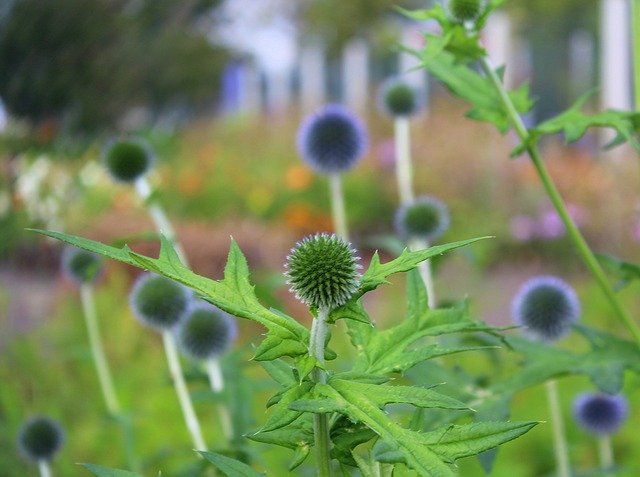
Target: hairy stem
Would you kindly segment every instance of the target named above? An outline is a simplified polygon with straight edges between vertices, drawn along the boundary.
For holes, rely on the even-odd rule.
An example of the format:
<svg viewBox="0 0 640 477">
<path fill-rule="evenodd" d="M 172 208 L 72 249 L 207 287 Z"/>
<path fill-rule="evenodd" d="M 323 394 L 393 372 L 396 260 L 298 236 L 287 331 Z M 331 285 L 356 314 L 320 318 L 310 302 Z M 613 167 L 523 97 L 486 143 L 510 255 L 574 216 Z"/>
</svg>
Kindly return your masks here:
<svg viewBox="0 0 640 477">
<path fill-rule="evenodd" d="M 499 77 L 485 56 L 481 61 L 482 69 L 490 79 L 499 94 L 504 107 L 516 132 L 526 149 L 542 182 L 547 194 L 564 225 L 569 236 L 585 264 L 595 279 L 619 319 L 626 327 L 640 346 L 640 329 L 622 307 L 601 266 L 581 233 L 570 216 L 563 200 L 541 159 L 537 146 L 531 140 L 529 133 Z"/>
<path fill-rule="evenodd" d="M 222 372 L 219 361 L 215 358 L 207 360 L 206 367 L 209 380 L 212 391 L 217 394 L 221 393 L 224 389 L 224 381 Z M 218 401 L 217 406 L 217 410 L 223 432 L 229 442 L 233 437 L 233 428 L 230 414 L 224 403 Z"/>
<path fill-rule="evenodd" d="M 196 450 L 202 451 L 206 451 L 207 449 L 201 430 L 200 425 L 194 410 L 193 406 L 186 384 L 180 363 L 176 344 L 173 336 L 170 331 L 164 331 L 162 334 L 165 351 L 170 372 L 172 379 L 180 404 L 187 428 L 191 435 L 192 440 Z"/>
<path fill-rule="evenodd" d="M 567 443 L 558 392 L 556 380 L 550 380 L 545 383 L 546 387 L 548 402 L 551 414 L 551 422 L 553 431 L 554 449 L 556 461 L 557 473 L 557 477 L 569 477 L 571 476 Z"/>
<path fill-rule="evenodd" d="M 49 462 L 44 460 L 40 460 L 39 462 L 38 460 L 38 466 L 40 477 L 52 477 L 52 473 L 51 468 Z"/>
<path fill-rule="evenodd" d="M 329 177 L 330 184 L 331 198 L 332 214 L 335 233 L 348 242 L 349 240 L 349 234 L 347 224 L 345 206 L 344 195 L 342 185 L 342 179 L 340 174 L 331 174 Z"/>
<path fill-rule="evenodd" d="M 612 444 L 610 435 L 605 435 L 598 438 L 598 449 L 600 465 L 601 469 L 605 475 L 612 475 L 614 466 L 614 458 Z"/>
<path fill-rule="evenodd" d="M 395 154 L 396 176 L 398 184 L 398 191 L 401 204 L 406 204 L 414 201 L 414 194 L 412 182 L 412 169 L 410 149 L 410 128 L 409 119 L 405 117 L 397 117 L 394 122 Z"/>
<path fill-rule="evenodd" d="M 314 435 L 318 472 L 318 476 L 323 477 L 331 477 L 331 469 L 329 425 L 328 415 L 325 413 L 314 414 Z M 315 358 L 320 365 L 324 365 L 325 337 L 326 339 L 327 327 L 326 321 L 330 310 L 327 308 L 319 308 L 317 317 L 313 320 L 310 337 L 309 348 L 309 355 Z M 315 382 L 324 384 L 327 380 L 326 372 L 318 367 L 313 370 L 312 378 Z"/>
</svg>

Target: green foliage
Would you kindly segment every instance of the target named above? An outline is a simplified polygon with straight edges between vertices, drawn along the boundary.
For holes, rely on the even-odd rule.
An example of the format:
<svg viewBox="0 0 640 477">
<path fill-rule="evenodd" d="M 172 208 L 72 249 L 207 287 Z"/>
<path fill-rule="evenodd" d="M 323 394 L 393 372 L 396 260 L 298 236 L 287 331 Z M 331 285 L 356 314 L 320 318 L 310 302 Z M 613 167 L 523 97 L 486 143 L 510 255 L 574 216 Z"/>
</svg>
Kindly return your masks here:
<svg viewBox="0 0 640 477">
<path fill-rule="evenodd" d="M 124 470 L 114 469 L 104 467 L 99 465 L 91 464 L 86 464 L 78 464 L 80 465 L 89 471 L 94 475 L 98 477 L 142 477 L 141 474 L 136 473 Z"/>
<path fill-rule="evenodd" d="M 206 460 L 213 464 L 216 468 L 229 477 L 261 477 L 264 475 L 256 471 L 246 464 L 237 460 L 228 457 L 223 455 L 211 452 L 199 452 Z"/>
</svg>

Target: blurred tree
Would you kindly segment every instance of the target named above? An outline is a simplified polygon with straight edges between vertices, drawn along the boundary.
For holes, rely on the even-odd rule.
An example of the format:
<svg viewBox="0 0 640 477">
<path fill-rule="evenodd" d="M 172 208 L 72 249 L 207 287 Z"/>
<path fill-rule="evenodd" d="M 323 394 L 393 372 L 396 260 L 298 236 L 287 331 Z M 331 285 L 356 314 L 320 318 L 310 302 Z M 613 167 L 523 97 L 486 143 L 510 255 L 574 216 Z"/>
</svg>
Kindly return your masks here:
<svg viewBox="0 0 640 477">
<path fill-rule="evenodd" d="M 192 110 L 208 105 L 216 97 L 218 80 L 227 58 L 225 50 L 208 43 L 207 19 L 211 10 L 217 7 L 219 0 L 188 0 L 177 2 L 170 0 L 58 0 L 54 2 L 38 0 L 14 0 L 12 5 L 0 18 L 0 95 L 10 113 L 37 126 L 50 123 L 53 132 L 89 133 L 116 126 L 125 113 L 133 107 L 146 107 L 155 115 L 177 105 Z"/>
</svg>

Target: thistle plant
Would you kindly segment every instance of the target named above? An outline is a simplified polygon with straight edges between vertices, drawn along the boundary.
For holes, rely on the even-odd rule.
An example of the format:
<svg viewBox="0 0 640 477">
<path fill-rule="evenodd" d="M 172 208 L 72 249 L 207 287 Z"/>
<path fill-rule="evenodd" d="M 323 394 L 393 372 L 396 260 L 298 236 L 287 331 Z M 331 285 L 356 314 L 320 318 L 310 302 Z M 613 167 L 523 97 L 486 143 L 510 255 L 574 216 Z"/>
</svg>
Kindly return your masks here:
<svg viewBox="0 0 640 477">
<path fill-rule="evenodd" d="M 26 459 L 38 465 L 40 477 L 51 477 L 52 473 L 50 464 L 54 457 L 60 450 L 64 442 L 64 431 L 57 421 L 45 416 L 38 416 L 25 421 L 19 431 L 17 439 L 17 444 L 20 454 Z"/>
<path fill-rule="evenodd" d="M 146 273 L 140 276 L 134 285 L 130 294 L 130 304 L 136 318 L 143 324 L 161 333 L 170 374 L 177 394 L 185 422 L 196 450 L 206 450 L 207 448 L 201 429 L 185 380 L 180 363 L 174 336 L 172 331 L 185 317 L 191 305 L 191 293 L 187 288 L 164 277 L 150 273 Z"/>
<path fill-rule="evenodd" d="M 614 468 L 614 457 L 611 442 L 611 435 L 617 432 L 627 418 L 628 412 L 628 404 L 626 398 L 621 395 L 613 395 L 601 393 L 582 393 L 575 398 L 573 406 L 573 414 L 577 423 L 589 433 L 598 438 L 599 456 L 601 469 L 606 473 L 612 472 Z"/>
<path fill-rule="evenodd" d="M 513 320 L 516 324 L 524 326 L 524 332 L 532 338 L 549 343 L 555 342 L 568 334 L 572 326 L 578 319 L 580 312 L 579 300 L 573 288 L 561 279 L 551 276 L 540 276 L 531 279 L 521 286 L 512 303 L 512 312 Z M 570 466 L 567 441 L 556 380 L 551 379 L 546 382 L 547 397 L 552 417 L 552 423 L 557 470 L 560 477 L 570 477 Z"/>
<path fill-rule="evenodd" d="M 368 142 L 366 129 L 362 121 L 346 108 L 340 105 L 327 105 L 305 119 L 298 130 L 297 139 L 298 150 L 303 159 L 313 170 L 329 177 L 334 228 L 337 234 L 348 241 L 349 237 L 341 175 L 355 166 L 366 150 Z"/>
<path fill-rule="evenodd" d="M 179 324 L 176 333 L 179 346 L 183 353 L 195 361 L 202 361 L 205 365 L 212 391 L 217 394 L 221 393 L 224 389 L 224 380 L 218 360 L 229 348 L 237 336 L 237 326 L 234 319 L 228 314 L 214 306 L 206 303 L 201 302 L 191 306 L 186 316 Z M 233 429 L 231 419 L 226 406 L 218 405 L 218 411 L 223 432 L 229 441 L 233 436 Z"/>
<path fill-rule="evenodd" d="M 545 135 L 563 133 L 567 142 L 577 141 L 590 127 L 606 127 L 617 131 L 617 137 L 610 146 L 628 142 L 640 152 L 640 141 L 636 138 L 634 113 L 621 111 L 607 111 L 590 115 L 584 114 L 581 110 L 588 98 L 588 94 L 579 99 L 576 104 L 561 114 L 534 127 L 526 128 L 521 115 L 529 112 L 533 105 L 527 84 L 513 91 L 507 91 L 502 80 L 502 68 L 495 69 L 490 63 L 486 51 L 480 41 L 480 33 L 492 11 L 502 4 L 504 0 L 493 0 L 486 2 L 467 0 L 449 0 L 446 8 L 439 4 L 429 10 L 403 11 L 407 16 L 420 20 L 432 19 L 438 22 L 442 30 L 440 34 L 425 33 L 425 49 L 413 51 L 426 69 L 446 86 L 453 94 L 470 103 L 473 109 L 466 115 L 473 119 L 493 123 L 502 134 L 513 128 L 521 143 L 512 153 L 513 158 L 527 153 L 551 202 L 563 223 L 568 236 L 585 265 L 593 276 L 616 316 L 640 346 L 640 328 L 623 307 L 596 257 L 568 212 L 566 205 L 542 160 L 538 147 L 539 139 Z M 482 75 L 473 67 L 477 64 L 481 67 Z"/>
<path fill-rule="evenodd" d="M 440 200 L 430 196 L 421 196 L 416 199 L 406 203 L 397 209 L 394 221 L 396 233 L 407 242 L 412 250 L 426 249 L 430 243 L 438 238 L 448 229 L 450 221 L 448 209 Z M 419 270 L 427 290 L 428 300 L 428 307 L 436 308 L 437 302 L 430 263 L 427 261 L 419 265 Z"/>
</svg>

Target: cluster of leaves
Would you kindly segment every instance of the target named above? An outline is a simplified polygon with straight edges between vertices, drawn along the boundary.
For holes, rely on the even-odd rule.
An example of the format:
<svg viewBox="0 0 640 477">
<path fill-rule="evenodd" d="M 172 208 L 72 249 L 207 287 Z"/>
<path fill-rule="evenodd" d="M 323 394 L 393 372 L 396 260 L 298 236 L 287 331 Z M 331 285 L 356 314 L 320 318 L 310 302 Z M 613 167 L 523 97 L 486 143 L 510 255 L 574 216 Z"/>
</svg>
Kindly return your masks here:
<svg viewBox="0 0 640 477">
<path fill-rule="evenodd" d="M 414 252 L 405 251 L 393 261 L 382 264 L 376 254 L 361 281 L 361 286 L 353 299 L 330 314 L 330 322 L 346 319 L 352 343 L 358 351 L 358 357 L 350 371 L 330 373 L 326 384 L 314 383 L 309 375 L 319 363 L 308 354 L 309 331 L 291 317 L 279 311 L 265 308 L 258 302 L 249 279 L 249 270 L 245 259 L 236 243 L 232 242 L 223 280 L 217 281 L 196 275 L 181 263 L 169 241 L 163 238 L 159 258 L 155 259 L 135 253 L 127 247 L 115 248 L 85 239 L 54 232 L 41 232 L 46 235 L 123 262 L 161 274 L 192 288 L 204 299 L 236 316 L 258 322 L 267 328 L 266 336 L 256 350 L 254 359 L 260 362 L 281 388 L 268 402 L 271 411 L 267 420 L 259 430 L 250 436 L 252 440 L 286 447 L 295 451 L 291 469 L 304 462 L 313 445 L 313 413 L 331 413 L 332 456 L 344 466 L 359 466 L 364 473 L 370 472 L 364 459 L 355 452 L 358 445 L 377 442 L 375 461 L 409 466 L 423 475 L 455 475 L 449 464 L 462 457 L 478 454 L 520 436 L 535 426 L 535 422 L 479 422 L 457 425 L 451 424 L 425 432 L 404 427 L 391 418 L 385 407 L 389 404 L 406 404 L 423 409 L 444 409 L 452 411 L 471 411 L 468 405 L 428 387 L 393 385 L 392 377 L 432 358 L 478 349 L 477 346 L 442 347 L 436 343 L 425 345 L 422 341 L 426 338 L 449 334 L 484 332 L 499 338 L 499 331 L 469 318 L 465 305 L 447 309 L 429 310 L 426 305 L 426 293 L 418 275 L 409 274 L 408 317 L 399 324 L 383 331 L 373 326 L 362 304 L 361 296 L 387 282 L 387 277 L 395 273 L 410 271 L 422 261 L 474 242 L 479 239 L 463 241 Z M 327 347 L 326 360 L 335 359 L 335 354 Z"/>
</svg>

